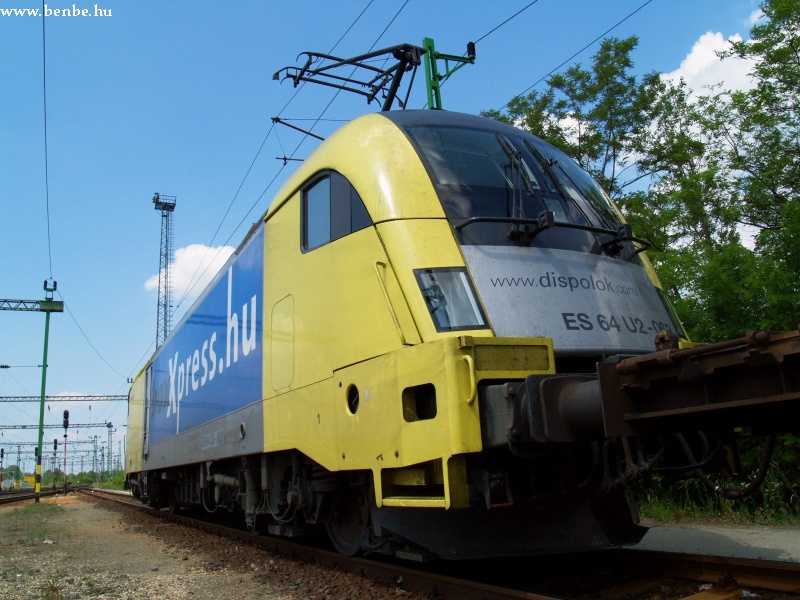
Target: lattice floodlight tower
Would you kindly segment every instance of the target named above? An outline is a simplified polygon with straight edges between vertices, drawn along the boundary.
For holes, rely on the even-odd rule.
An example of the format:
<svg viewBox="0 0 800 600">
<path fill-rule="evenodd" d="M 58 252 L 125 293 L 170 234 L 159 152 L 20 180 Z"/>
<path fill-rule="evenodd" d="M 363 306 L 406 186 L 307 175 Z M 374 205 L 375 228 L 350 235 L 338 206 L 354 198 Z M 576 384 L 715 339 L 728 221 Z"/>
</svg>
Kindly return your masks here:
<svg viewBox="0 0 800 600">
<path fill-rule="evenodd" d="M 173 213 L 176 203 L 176 197 L 155 193 L 152 200 L 156 210 L 161 212 L 162 221 L 161 227 L 159 281 L 157 323 L 157 335 L 156 346 L 160 347 L 171 331 L 171 271 L 173 259 Z"/>
</svg>

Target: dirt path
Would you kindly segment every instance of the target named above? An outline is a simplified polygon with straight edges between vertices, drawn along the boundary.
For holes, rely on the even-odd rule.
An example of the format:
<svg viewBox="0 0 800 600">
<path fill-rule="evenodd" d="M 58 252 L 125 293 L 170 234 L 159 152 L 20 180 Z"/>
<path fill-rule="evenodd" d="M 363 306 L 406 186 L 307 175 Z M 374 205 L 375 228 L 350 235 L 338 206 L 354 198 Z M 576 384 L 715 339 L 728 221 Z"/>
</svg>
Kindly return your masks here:
<svg viewBox="0 0 800 600">
<path fill-rule="evenodd" d="M 130 512 L 117 512 L 73 496 L 43 499 L 39 505 L 0 509 L 0 599 L 39 599 L 58 600 L 92 598 L 151 600 L 217 600 L 255 598 L 271 600 L 286 599 L 414 598 L 410 594 L 351 575 L 285 559 L 201 532 L 191 530 L 139 513 L 132 519 Z"/>
</svg>

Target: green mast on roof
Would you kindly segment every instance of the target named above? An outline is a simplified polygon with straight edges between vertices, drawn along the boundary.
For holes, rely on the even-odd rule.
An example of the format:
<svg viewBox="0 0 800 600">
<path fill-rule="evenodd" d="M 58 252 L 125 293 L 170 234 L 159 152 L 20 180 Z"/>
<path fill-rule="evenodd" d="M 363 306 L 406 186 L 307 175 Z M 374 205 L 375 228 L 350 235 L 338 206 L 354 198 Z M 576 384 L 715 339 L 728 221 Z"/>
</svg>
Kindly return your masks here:
<svg viewBox="0 0 800 600">
<path fill-rule="evenodd" d="M 428 105 L 430 109 L 442 109 L 441 92 L 441 83 L 456 71 L 467 64 L 473 64 L 475 60 L 475 45 L 472 41 L 468 43 L 466 56 L 459 56 L 443 54 L 436 51 L 434 45 L 434 40 L 426 37 L 423 41 L 423 47 L 426 51 L 424 56 L 427 90 Z M 439 60 L 444 61 L 444 73 L 440 75 L 438 65 Z M 450 68 L 450 62 L 457 64 Z"/>
</svg>

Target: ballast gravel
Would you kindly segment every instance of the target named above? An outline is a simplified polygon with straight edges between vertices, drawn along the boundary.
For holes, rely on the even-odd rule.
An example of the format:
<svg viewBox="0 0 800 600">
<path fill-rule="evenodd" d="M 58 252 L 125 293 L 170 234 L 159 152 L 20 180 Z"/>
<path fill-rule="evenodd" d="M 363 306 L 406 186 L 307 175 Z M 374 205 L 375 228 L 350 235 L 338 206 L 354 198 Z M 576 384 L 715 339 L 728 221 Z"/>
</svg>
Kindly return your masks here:
<svg viewBox="0 0 800 600">
<path fill-rule="evenodd" d="M 285 558 L 206 533 L 181 527 L 144 514 L 113 510 L 73 495 L 41 499 L 41 504 L 49 504 L 32 514 L 30 507 L 0 508 L 0 599 L 37 599 L 60 600 L 86 599 L 155 600 L 218 600 L 252 598 L 271 600 L 296 599 L 346 600 L 353 599 L 395 599 L 422 600 L 422 596 L 405 591 L 391 582 L 376 582 L 355 575 Z"/>
</svg>

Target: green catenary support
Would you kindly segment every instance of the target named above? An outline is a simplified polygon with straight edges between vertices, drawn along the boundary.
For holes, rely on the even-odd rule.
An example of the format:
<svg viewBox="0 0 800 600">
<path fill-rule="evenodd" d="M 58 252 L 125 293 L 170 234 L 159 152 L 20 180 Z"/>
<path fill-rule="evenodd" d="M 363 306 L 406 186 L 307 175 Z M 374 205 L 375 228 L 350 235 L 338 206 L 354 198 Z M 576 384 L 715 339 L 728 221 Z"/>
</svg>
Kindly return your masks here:
<svg viewBox="0 0 800 600">
<path fill-rule="evenodd" d="M 44 289 L 46 293 L 46 300 L 39 303 L 39 310 L 45 312 L 45 326 L 42 371 L 41 393 L 38 438 L 38 451 L 35 478 L 35 503 L 39 503 L 40 499 L 41 483 L 41 464 L 43 451 L 42 450 L 46 381 L 50 316 L 51 312 L 63 312 L 63 302 L 52 300 L 52 294 L 57 288 L 57 283 L 52 280 L 45 280 L 44 285 Z"/>
<path fill-rule="evenodd" d="M 428 105 L 432 109 L 442 109 L 441 90 L 441 83 L 456 71 L 467 64 L 474 64 L 475 58 L 475 45 L 472 41 L 467 44 L 467 56 L 461 56 L 449 55 L 436 52 L 433 38 L 424 38 L 423 47 L 426 51 L 424 57 Z M 444 61 L 444 73 L 440 75 L 438 64 L 439 59 Z M 451 62 L 458 63 L 453 67 L 449 66 Z"/>
<path fill-rule="evenodd" d="M 63 301 L 53 300 L 53 293 L 57 288 L 57 282 L 51 279 L 44 280 L 45 300 L 20 300 L 0 299 L 0 310 L 31 311 L 45 312 L 45 327 L 41 385 L 38 441 L 36 449 L 37 455 L 37 460 L 35 478 L 35 503 L 40 502 L 42 445 L 44 424 L 44 415 L 46 380 L 50 313 L 55 312 L 63 312 L 64 308 Z M 19 449 L 18 451 L 18 467 L 19 465 Z"/>
</svg>

